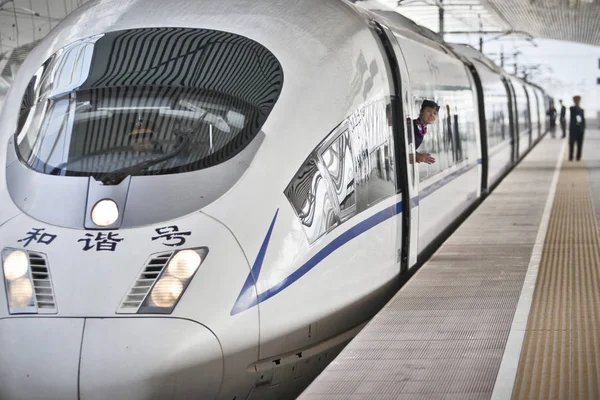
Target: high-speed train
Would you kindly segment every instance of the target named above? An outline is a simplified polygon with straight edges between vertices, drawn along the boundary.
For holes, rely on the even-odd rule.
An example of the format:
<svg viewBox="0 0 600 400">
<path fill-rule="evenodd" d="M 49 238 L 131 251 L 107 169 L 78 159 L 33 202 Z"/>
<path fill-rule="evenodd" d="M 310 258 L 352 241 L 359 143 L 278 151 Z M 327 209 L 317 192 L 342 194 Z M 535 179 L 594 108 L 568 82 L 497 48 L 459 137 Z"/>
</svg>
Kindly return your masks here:
<svg viewBox="0 0 600 400">
<path fill-rule="evenodd" d="M 545 110 L 550 98 L 540 89 L 507 74 L 471 47 L 446 45 L 435 34 L 392 12 L 369 10 L 344 0 L 169 0 L 95 0 L 72 13 L 30 53 L 11 88 L 0 119 L 0 245 L 0 399 L 286 399 L 298 395 L 398 288 L 401 278 L 415 269 L 445 231 L 476 205 L 546 132 Z M 438 120 L 430 126 L 419 151 L 435 156 L 435 164 L 416 163 L 412 124 L 425 98 L 440 104 Z"/>
</svg>

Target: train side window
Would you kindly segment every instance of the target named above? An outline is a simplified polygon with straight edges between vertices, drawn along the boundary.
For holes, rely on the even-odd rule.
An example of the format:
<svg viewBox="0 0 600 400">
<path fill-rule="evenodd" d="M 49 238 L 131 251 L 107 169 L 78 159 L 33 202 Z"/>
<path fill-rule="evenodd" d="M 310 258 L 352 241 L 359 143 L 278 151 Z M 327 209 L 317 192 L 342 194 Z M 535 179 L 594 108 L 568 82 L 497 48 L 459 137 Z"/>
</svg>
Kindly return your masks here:
<svg viewBox="0 0 600 400">
<path fill-rule="evenodd" d="M 463 151 L 463 147 L 464 143 L 462 142 L 466 142 L 468 138 L 464 136 L 464 131 L 461 127 L 459 120 L 458 110 L 456 108 L 455 113 L 452 117 L 454 134 L 457 142 L 456 163 L 462 162 L 466 157 L 465 151 Z"/>
<path fill-rule="evenodd" d="M 371 205 L 380 200 L 394 194 L 393 176 L 393 172 L 391 163 L 390 148 L 388 144 L 382 144 L 369 152 L 369 163 L 371 168 L 368 181 L 368 204 Z"/>
<path fill-rule="evenodd" d="M 356 199 L 354 165 L 348 132 L 346 122 L 341 129 L 343 132 L 321 151 L 321 160 L 329 178 L 332 195 L 337 201 L 339 208 L 340 219 L 344 220 L 351 216 L 355 209 Z"/>
<path fill-rule="evenodd" d="M 346 220 L 376 203 L 396 194 L 395 164 L 393 155 L 394 143 L 393 133 L 390 121 L 386 114 L 388 100 L 382 100 L 370 104 L 352 114 L 329 135 L 308 157 L 286 188 L 284 192 L 300 221 L 310 244 L 314 243 L 317 239 Z"/>
<path fill-rule="evenodd" d="M 404 123 L 407 134 L 409 157 L 414 157 L 414 136 L 415 132 L 413 130 L 413 124 L 411 116 L 407 114 L 404 119 L 403 123 Z M 417 180 L 415 162 L 409 162 L 409 167 L 412 175 L 412 179 L 413 185 Z M 408 94 L 406 95 L 404 104 L 409 104 Z"/>
<path fill-rule="evenodd" d="M 450 166 L 454 165 L 458 163 L 458 150 L 460 146 L 460 138 L 456 134 L 458 133 L 454 128 L 452 117 L 451 107 L 447 104 L 442 108 L 444 111 L 444 116 L 440 116 L 440 120 L 443 125 L 444 135 L 444 140 L 445 140 L 448 158 L 448 165 Z"/>
<path fill-rule="evenodd" d="M 439 158 L 436 158 L 436 164 L 438 164 L 438 169 L 441 170 L 447 169 L 451 164 L 450 160 L 449 147 L 445 130 L 444 129 L 444 122 L 442 112 L 444 107 L 442 106 L 438 113 L 438 117 L 433 125 L 429 125 L 431 126 L 435 125 L 435 130 L 434 130 L 438 147 Z"/>
<path fill-rule="evenodd" d="M 491 98 L 486 106 L 488 142 L 488 146 L 492 148 L 507 139 L 506 124 L 506 120 L 504 104 L 492 101 L 495 99 Z"/>
<path fill-rule="evenodd" d="M 309 242 L 312 243 L 339 224 L 339 218 L 335 209 L 334 203 L 334 199 L 331 198 L 329 185 L 318 165 L 319 161 L 316 153 L 312 153 L 309 157 L 298 171 L 284 192 L 289 201 L 296 213 L 301 223 Z"/>
<path fill-rule="evenodd" d="M 394 142 L 391 122 L 387 112 L 389 101 L 383 100 L 369 104 L 349 118 L 350 122 L 350 137 L 354 144 L 353 151 L 356 158 L 358 191 L 360 199 L 359 212 L 384 199 L 394 195 L 396 191 L 394 154 L 393 156 Z"/>
</svg>

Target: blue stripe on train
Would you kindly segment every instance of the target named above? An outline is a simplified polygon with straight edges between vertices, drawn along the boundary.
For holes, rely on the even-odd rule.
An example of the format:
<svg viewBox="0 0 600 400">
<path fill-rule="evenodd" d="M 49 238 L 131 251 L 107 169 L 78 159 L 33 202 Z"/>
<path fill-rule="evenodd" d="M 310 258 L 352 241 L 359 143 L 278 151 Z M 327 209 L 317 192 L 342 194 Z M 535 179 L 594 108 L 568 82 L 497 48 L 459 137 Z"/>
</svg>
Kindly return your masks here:
<svg viewBox="0 0 600 400">
<path fill-rule="evenodd" d="M 356 237 L 392 217 L 402 212 L 402 203 L 401 201 L 380 211 L 349 229 L 334 239 L 299 268 L 275 286 L 260 294 L 256 295 L 254 282 L 258 279 L 277 217 L 279 208 L 276 212 L 251 270 L 230 313 L 234 315 L 252 307 L 276 295 L 298 280 L 337 249 Z M 422 200 L 460 176 L 482 163 L 480 158 L 477 163 L 465 166 L 424 189 L 413 201 L 414 207 Z"/>
</svg>

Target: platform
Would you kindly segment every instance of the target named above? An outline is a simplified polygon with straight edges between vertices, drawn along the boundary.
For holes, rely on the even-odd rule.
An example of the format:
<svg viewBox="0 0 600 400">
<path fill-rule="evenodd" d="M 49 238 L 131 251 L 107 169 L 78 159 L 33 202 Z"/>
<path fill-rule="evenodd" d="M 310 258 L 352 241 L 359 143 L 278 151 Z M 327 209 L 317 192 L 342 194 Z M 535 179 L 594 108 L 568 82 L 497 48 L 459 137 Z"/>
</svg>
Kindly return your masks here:
<svg viewBox="0 0 600 400">
<path fill-rule="evenodd" d="M 459 400 L 484 399 L 600 399 L 600 247 L 595 209 L 600 209 L 600 130 L 587 130 L 583 162 L 569 162 L 567 141 L 546 136 L 494 191 L 309 387 L 300 395 L 301 400 L 328 399 L 428 399 Z"/>
</svg>

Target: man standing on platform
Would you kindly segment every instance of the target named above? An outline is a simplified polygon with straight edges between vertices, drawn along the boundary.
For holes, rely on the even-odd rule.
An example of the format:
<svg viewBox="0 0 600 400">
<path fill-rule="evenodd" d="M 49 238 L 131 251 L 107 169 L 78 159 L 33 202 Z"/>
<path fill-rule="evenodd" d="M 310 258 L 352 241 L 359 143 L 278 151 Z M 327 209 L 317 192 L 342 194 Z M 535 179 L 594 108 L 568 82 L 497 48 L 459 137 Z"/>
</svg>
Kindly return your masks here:
<svg viewBox="0 0 600 400">
<path fill-rule="evenodd" d="M 581 160 L 582 149 L 585 127 L 585 123 L 584 110 L 579 107 L 581 96 L 574 96 L 573 99 L 575 105 L 570 108 L 569 140 L 569 161 L 573 160 L 574 143 L 577 142 L 577 161 Z"/>
<path fill-rule="evenodd" d="M 556 131 L 555 133 L 556 127 L 556 121 L 557 111 L 554 105 L 554 101 L 551 101 L 550 104 L 547 114 L 549 116 L 550 130 L 551 133 L 553 138 L 557 137 L 556 136 Z"/>
<path fill-rule="evenodd" d="M 566 108 L 564 105 L 562 100 L 559 100 L 561 106 L 560 115 L 560 123 L 562 131 L 562 137 L 565 138 L 566 136 Z"/>
</svg>

